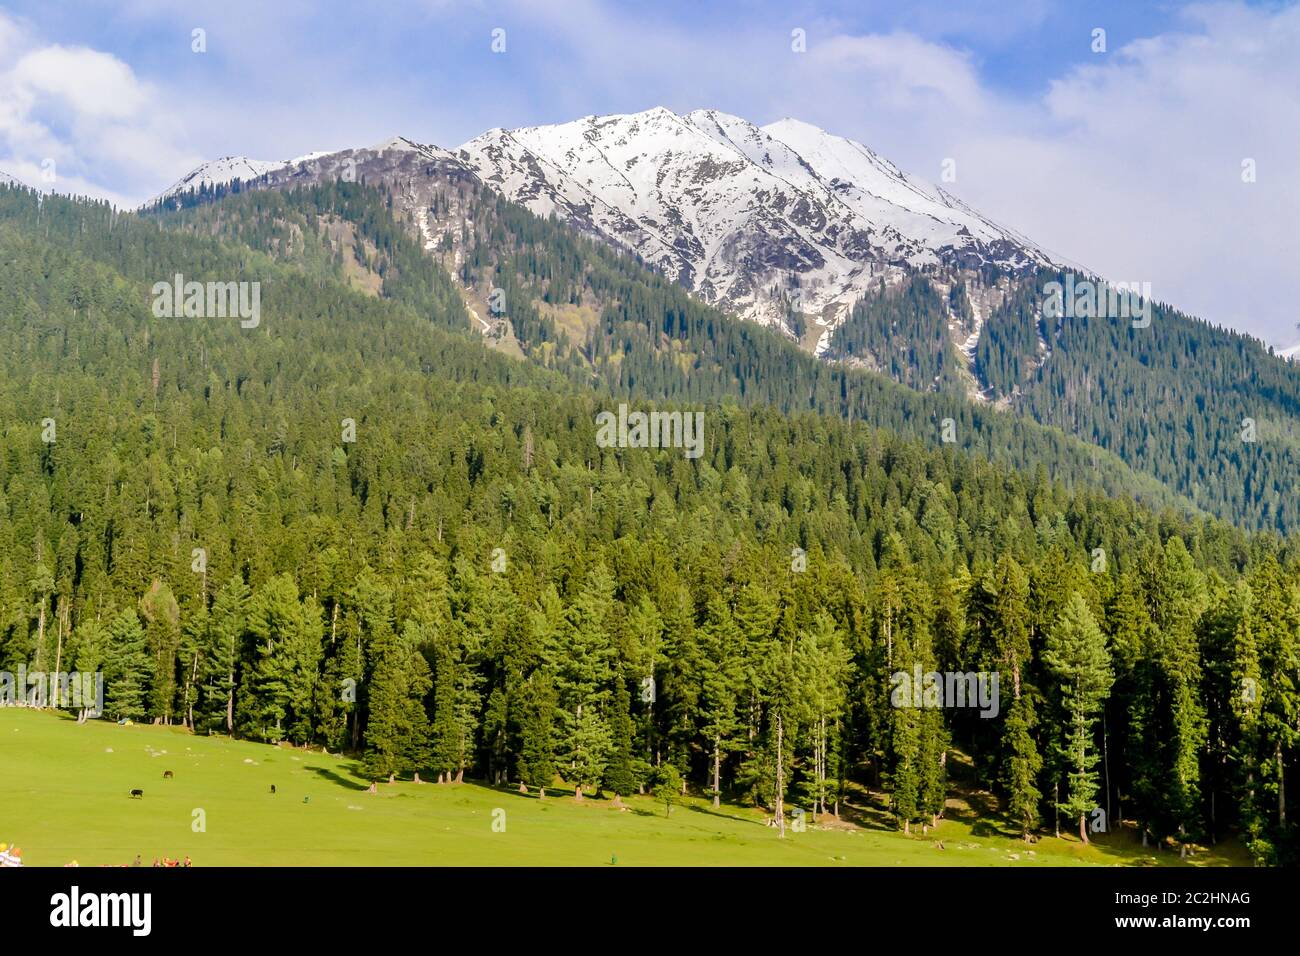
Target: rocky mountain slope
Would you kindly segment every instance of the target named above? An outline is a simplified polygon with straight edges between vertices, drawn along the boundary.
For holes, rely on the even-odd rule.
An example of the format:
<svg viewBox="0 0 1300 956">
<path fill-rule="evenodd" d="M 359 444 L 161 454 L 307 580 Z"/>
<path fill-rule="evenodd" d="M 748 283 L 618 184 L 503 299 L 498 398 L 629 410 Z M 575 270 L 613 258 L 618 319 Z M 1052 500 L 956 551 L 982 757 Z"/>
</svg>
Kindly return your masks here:
<svg viewBox="0 0 1300 956">
<path fill-rule="evenodd" d="M 496 191 L 543 217 L 552 215 L 630 251 L 707 302 L 739 316 L 783 328 L 820 353 L 854 304 L 882 279 L 891 286 L 915 268 L 941 266 L 967 270 L 991 266 L 1016 275 L 1052 261 L 1048 254 L 1025 238 L 981 215 L 941 188 L 909 176 L 865 146 L 790 118 L 761 127 L 713 109 L 679 115 L 660 107 L 641 113 L 587 118 L 564 124 L 487 132 L 451 152 L 398 137 L 368 149 L 313 154 L 278 163 L 231 156 L 202 165 L 164 192 L 159 200 L 267 178 L 274 184 L 331 169 L 355 176 L 358 164 L 393 150 L 431 157 L 444 167 L 458 163 Z"/>
<path fill-rule="evenodd" d="M 554 214 L 630 250 L 707 301 L 742 317 L 785 326 L 790 312 L 806 314 L 818 325 L 818 351 L 855 302 L 882 278 L 896 283 L 908 268 L 941 265 L 975 268 L 989 264 L 1016 273 L 1051 260 L 1041 248 L 977 213 L 940 188 L 911 177 L 863 145 L 789 118 L 761 127 L 716 110 L 698 110 L 682 116 L 659 108 L 636 114 L 590 117 L 560 125 L 489 131 L 459 148 L 483 181 L 541 216 Z"/>
</svg>

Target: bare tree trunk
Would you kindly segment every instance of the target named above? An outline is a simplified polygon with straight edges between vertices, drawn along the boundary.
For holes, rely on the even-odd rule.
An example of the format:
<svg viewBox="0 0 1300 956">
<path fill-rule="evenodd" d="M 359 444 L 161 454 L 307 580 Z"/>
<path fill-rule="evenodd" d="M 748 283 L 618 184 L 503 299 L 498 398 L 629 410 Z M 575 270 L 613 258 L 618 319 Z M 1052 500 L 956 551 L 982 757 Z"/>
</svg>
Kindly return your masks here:
<svg viewBox="0 0 1300 956">
<path fill-rule="evenodd" d="M 1278 768 L 1278 798 L 1279 824 L 1281 828 L 1286 828 L 1286 806 L 1284 776 L 1284 764 L 1281 746 L 1279 741 L 1276 746 L 1275 754 Z"/>
<path fill-rule="evenodd" d="M 885 625 L 887 641 L 887 666 L 892 666 L 892 620 L 893 608 L 887 605 Z"/>
<path fill-rule="evenodd" d="M 359 719 L 360 711 L 359 702 L 354 701 L 353 718 L 353 723 L 351 735 L 352 749 L 355 751 L 359 749 L 360 738 Z M 357 654 L 359 663 L 364 660 L 361 645 L 360 635 L 358 632 L 357 637 Z"/>
<path fill-rule="evenodd" d="M 228 695 L 226 705 L 226 717 L 227 735 L 233 734 L 233 709 L 234 687 L 233 677 L 235 665 L 235 639 L 232 635 L 230 649 L 230 662 L 228 672 Z"/>
<path fill-rule="evenodd" d="M 712 806 L 716 809 L 720 807 L 720 739 L 715 736 L 714 743 L 712 783 L 713 794 L 712 801 Z"/>
<path fill-rule="evenodd" d="M 775 813 L 779 831 L 779 837 L 783 839 L 785 835 L 784 806 L 783 791 L 784 787 L 783 760 L 783 716 L 778 712 L 776 719 L 777 735 Z"/>
<path fill-rule="evenodd" d="M 1108 766 L 1108 737 L 1105 710 L 1104 704 L 1102 710 L 1103 736 L 1103 772 L 1105 780 L 1105 799 L 1106 803 L 1105 810 L 1105 820 L 1108 831 L 1112 822 L 1111 809 L 1111 784 Z"/>
<path fill-rule="evenodd" d="M 187 713 L 187 723 L 192 732 L 194 729 L 194 702 L 192 692 L 196 684 L 197 676 L 198 651 L 196 649 L 194 653 L 191 676 L 186 691 Z"/>
<path fill-rule="evenodd" d="M 59 672 L 64 664 L 64 612 L 69 602 L 65 600 L 60 602 L 59 609 L 59 646 L 55 653 L 55 678 L 49 682 L 53 691 L 55 709 L 59 708 L 64 694 L 64 686 L 59 678 Z"/>
<path fill-rule="evenodd" d="M 42 670 L 44 643 L 43 644 L 46 616 L 46 607 L 47 597 L 43 595 L 40 608 L 38 627 L 38 638 L 36 658 L 36 671 Z"/>
<path fill-rule="evenodd" d="M 1054 783 L 1053 791 L 1054 795 L 1053 807 L 1054 823 L 1054 832 L 1056 837 L 1060 838 L 1060 822 L 1059 799 L 1059 781 Z"/>
</svg>

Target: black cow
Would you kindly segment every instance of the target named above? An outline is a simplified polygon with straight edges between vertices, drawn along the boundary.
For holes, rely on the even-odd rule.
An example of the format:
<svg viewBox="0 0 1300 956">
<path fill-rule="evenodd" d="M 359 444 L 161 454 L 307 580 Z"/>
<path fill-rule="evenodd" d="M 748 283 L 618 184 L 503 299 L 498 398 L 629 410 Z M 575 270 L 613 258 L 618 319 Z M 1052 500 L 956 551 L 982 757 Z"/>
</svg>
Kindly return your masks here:
<svg viewBox="0 0 1300 956">
<path fill-rule="evenodd" d="M 143 798 L 143 789 L 132 789 L 130 792 L 130 798 Z"/>
</svg>

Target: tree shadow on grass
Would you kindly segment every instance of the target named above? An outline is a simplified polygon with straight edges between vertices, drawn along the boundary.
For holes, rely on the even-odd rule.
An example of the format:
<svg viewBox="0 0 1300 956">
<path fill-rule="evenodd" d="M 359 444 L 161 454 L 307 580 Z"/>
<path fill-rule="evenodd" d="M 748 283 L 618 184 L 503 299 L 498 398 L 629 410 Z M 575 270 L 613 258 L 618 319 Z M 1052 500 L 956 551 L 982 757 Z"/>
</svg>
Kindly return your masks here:
<svg viewBox="0 0 1300 956">
<path fill-rule="evenodd" d="M 851 802 L 847 797 L 841 801 L 840 812 L 841 820 L 861 829 L 888 832 L 898 831 L 897 821 L 890 811 L 884 798 L 877 800 L 874 794 L 869 793 L 865 798 L 860 794 L 855 794 Z"/>
<path fill-rule="evenodd" d="M 760 827 L 765 826 L 763 821 L 744 815 L 728 812 L 725 807 L 716 808 L 703 804 L 677 804 L 673 809 L 686 809 L 690 811 L 739 823 L 755 825 Z M 659 815 L 645 811 L 640 811 L 649 815 Z"/>
<path fill-rule="evenodd" d="M 313 765 L 309 765 L 304 768 L 333 783 L 354 791 L 364 791 L 368 789 L 368 785 L 342 775 L 330 768 Z M 347 771 L 352 772 L 359 768 L 354 766 L 349 766 Z"/>
</svg>

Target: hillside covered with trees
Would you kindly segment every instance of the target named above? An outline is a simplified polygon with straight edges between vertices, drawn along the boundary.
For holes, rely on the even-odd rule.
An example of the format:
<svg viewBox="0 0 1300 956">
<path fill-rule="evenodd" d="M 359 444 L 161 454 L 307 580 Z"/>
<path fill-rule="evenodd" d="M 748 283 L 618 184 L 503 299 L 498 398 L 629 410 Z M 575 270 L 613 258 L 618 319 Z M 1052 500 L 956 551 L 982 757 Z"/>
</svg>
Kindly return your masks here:
<svg viewBox="0 0 1300 956">
<path fill-rule="evenodd" d="M 1158 510 L 1104 487 L 1131 472 L 1111 458 L 1093 474 L 1084 444 L 992 409 L 958 412 L 969 437 L 946 445 L 923 416 L 949 400 L 783 351 L 765 332 L 729 323 L 579 238 L 581 284 L 613 283 L 584 363 L 512 361 L 472 337 L 454 277 L 406 254 L 400 229 L 385 248 L 382 194 L 282 197 L 278 222 L 306 224 L 329 203 L 357 202 L 353 222 L 375 213 L 364 255 L 385 249 L 384 296 L 349 288 L 334 250 L 306 239 L 293 255 L 268 243 L 274 221 L 252 217 L 240 242 L 229 229 L 187 229 L 89 204 L 0 188 L 0 421 L 0 665 L 105 671 L 108 715 L 356 752 L 374 778 L 411 773 L 623 795 L 677 776 L 720 799 L 835 815 L 850 780 L 887 790 L 900 829 L 942 813 L 951 749 L 965 751 L 1016 827 L 1027 834 L 1056 826 L 1084 837 L 1097 809 L 1177 848 L 1238 833 L 1260 862 L 1295 861 L 1284 782 L 1296 772 L 1300 552 L 1294 539 L 1240 529 L 1167 500 Z M 706 410 L 705 452 L 695 461 L 675 449 L 600 448 L 594 415 L 621 400 Z M 263 322 L 252 330 L 231 319 L 156 319 L 149 288 L 175 274 L 261 281 Z M 998 674 L 998 711 L 899 704 L 895 675 L 939 671 Z M 529 268 L 480 263 L 522 283 L 560 263 L 522 239 L 495 248 L 538 257 Z M 642 336 L 688 343 L 696 354 L 682 368 L 668 350 L 638 351 Z M 521 318 L 515 327 L 530 350 L 551 333 Z M 782 380 L 764 357 L 803 376 Z"/>
</svg>

